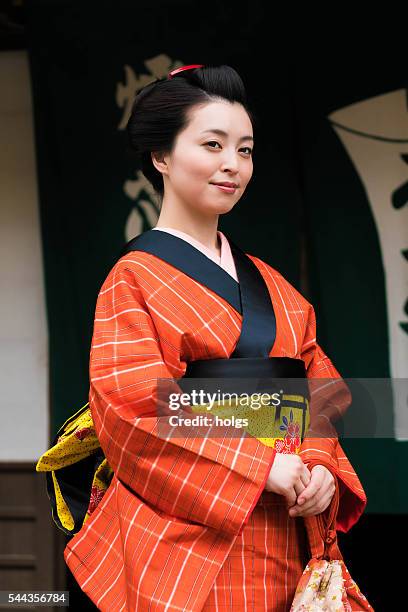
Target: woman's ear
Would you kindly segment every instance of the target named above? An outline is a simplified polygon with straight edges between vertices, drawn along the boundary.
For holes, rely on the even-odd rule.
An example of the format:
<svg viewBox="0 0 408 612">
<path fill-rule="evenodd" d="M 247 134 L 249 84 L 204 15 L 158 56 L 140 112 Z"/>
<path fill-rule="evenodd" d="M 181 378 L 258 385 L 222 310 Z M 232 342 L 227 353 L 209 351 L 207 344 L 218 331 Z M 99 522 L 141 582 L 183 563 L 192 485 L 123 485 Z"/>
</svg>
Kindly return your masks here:
<svg viewBox="0 0 408 612">
<path fill-rule="evenodd" d="M 151 152 L 151 159 L 154 166 L 159 172 L 163 174 L 167 174 L 167 168 L 168 170 L 167 163 L 165 157 L 165 153 L 161 152 Z"/>
</svg>

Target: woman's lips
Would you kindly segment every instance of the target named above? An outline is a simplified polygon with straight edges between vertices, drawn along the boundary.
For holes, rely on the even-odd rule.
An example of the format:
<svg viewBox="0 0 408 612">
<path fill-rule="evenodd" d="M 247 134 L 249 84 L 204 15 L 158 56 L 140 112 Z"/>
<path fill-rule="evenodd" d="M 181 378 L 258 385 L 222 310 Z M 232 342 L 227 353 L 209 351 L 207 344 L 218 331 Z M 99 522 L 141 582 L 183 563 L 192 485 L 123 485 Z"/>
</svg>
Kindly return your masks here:
<svg viewBox="0 0 408 612">
<path fill-rule="evenodd" d="M 213 184 L 213 185 L 226 193 L 231 193 L 231 194 L 235 192 L 236 190 L 236 188 L 234 187 L 228 187 L 223 185 Z"/>
</svg>

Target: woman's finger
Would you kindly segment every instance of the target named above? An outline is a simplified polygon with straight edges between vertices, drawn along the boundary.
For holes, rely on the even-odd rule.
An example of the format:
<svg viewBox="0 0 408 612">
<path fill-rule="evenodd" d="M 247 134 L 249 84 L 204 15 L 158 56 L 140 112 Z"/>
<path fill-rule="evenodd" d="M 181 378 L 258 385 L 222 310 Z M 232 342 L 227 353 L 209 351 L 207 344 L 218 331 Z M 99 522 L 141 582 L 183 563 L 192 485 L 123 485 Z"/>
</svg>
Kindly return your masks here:
<svg viewBox="0 0 408 612">
<path fill-rule="evenodd" d="M 299 479 L 295 484 L 294 487 L 296 495 L 296 498 L 295 503 L 297 503 L 297 499 L 299 496 L 306 488 L 309 484 L 311 476 L 310 472 L 306 466 L 304 466 L 304 469 L 301 473 Z"/>
<path fill-rule="evenodd" d="M 331 502 L 333 495 L 331 492 L 326 490 L 327 491 L 318 492 L 311 500 L 304 504 L 299 506 L 299 505 L 294 506 L 289 510 L 291 510 L 290 515 L 297 516 L 306 516 L 319 514 L 325 510 Z"/>
<path fill-rule="evenodd" d="M 302 480 L 301 478 L 297 483 L 295 483 L 294 487 L 296 495 L 296 500 L 294 501 L 297 501 L 297 499 L 301 493 L 305 490 L 306 486 Z"/>
<path fill-rule="evenodd" d="M 310 472 L 306 466 L 305 467 L 305 468 L 302 472 L 300 478 L 305 487 L 307 487 L 310 481 L 311 477 L 311 476 Z"/>
<path fill-rule="evenodd" d="M 284 495 L 286 502 L 288 508 L 293 506 L 296 504 L 297 496 L 296 491 L 294 487 L 293 487 L 288 491 Z"/>
<path fill-rule="evenodd" d="M 313 498 L 320 489 L 322 485 L 323 477 L 317 472 L 312 472 L 310 481 L 306 487 L 304 491 L 300 496 L 298 502 L 302 505 L 309 501 L 309 500 Z"/>
</svg>

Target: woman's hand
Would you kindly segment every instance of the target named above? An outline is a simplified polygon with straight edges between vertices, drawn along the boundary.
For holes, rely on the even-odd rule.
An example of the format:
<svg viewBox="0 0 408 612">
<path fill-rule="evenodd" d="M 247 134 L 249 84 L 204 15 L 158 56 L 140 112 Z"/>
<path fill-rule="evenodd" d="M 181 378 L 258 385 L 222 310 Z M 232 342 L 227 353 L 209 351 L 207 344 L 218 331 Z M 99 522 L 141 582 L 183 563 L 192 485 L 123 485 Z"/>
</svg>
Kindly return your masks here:
<svg viewBox="0 0 408 612">
<path fill-rule="evenodd" d="M 291 517 L 316 515 L 324 511 L 329 505 L 335 492 L 335 478 L 332 474 L 329 469 L 322 465 L 316 465 L 312 468 L 310 481 L 306 488 L 302 491 L 294 505 L 290 504 L 289 513 Z"/>
<path fill-rule="evenodd" d="M 288 506 L 293 506 L 296 502 L 297 497 L 304 492 L 311 479 L 310 472 L 299 456 L 295 454 L 288 454 L 276 453 L 270 472 L 265 485 L 265 489 L 284 496 Z"/>
</svg>

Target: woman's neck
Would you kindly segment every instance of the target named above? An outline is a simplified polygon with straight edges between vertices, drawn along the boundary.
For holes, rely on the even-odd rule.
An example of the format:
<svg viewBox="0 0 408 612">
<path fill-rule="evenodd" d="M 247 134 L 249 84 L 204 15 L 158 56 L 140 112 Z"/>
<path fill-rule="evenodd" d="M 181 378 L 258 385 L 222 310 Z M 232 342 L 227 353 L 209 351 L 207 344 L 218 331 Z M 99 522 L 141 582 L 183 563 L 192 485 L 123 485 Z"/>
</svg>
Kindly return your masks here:
<svg viewBox="0 0 408 612">
<path fill-rule="evenodd" d="M 160 215 L 155 227 L 160 228 L 160 227 L 174 229 L 186 233 L 199 242 L 211 250 L 219 256 L 221 255 L 221 245 L 217 234 L 218 216 L 205 223 L 198 223 L 192 219 L 180 218 L 180 215 L 177 219 L 161 214 Z"/>
</svg>

